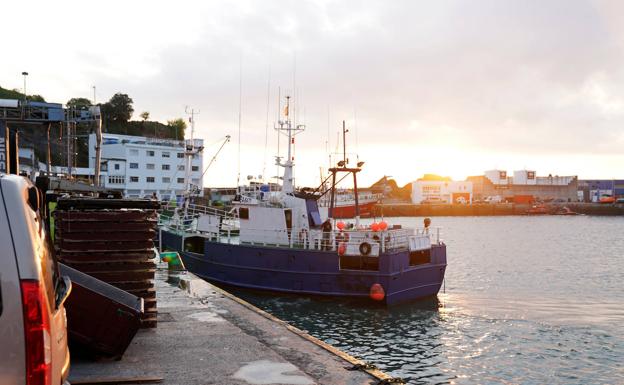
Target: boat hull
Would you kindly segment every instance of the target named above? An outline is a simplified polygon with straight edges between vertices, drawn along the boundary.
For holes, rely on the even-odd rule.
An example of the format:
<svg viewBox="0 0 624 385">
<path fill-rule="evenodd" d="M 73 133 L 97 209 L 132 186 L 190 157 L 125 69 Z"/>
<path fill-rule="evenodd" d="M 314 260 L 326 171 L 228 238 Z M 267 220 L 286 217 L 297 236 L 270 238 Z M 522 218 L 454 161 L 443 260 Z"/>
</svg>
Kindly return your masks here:
<svg viewBox="0 0 624 385">
<path fill-rule="evenodd" d="M 446 265 L 446 248 L 444 244 L 432 246 L 430 263 L 412 266 L 409 263 L 409 254 L 407 250 L 385 253 L 379 256 L 379 266 L 377 270 L 362 270 L 340 269 L 340 258 L 335 251 L 325 251 L 252 245 L 244 245 L 230 244 L 205 240 L 203 253 L 182 251 L 183 235 L 162 231 L 163 247 L 179 251 L 186 268 L 197 276 L 212 282 L 247 288 L 281 292 L 340 297 L 357 297 L 368 298 L 371 286 L 376 283 L 381 284 L 385 292 L 384 302 L 389 305 L 437 295 L 443 282 Z"/>
<path fill-rule="evenodd" d="M 344 206 L 337 205 L 334 209 L 334 213 L 333 217 L 342 219 L 347 218 L 354 218 L 356 215 L 355 204 L 351 205 L 342 205 Z M 364 218 L 371 217 L 373 212 L 373 208 L 377 202 L 369 202 L 367 203 L 359 204 L 359 211 L 360 217 Z"/>
</svg>

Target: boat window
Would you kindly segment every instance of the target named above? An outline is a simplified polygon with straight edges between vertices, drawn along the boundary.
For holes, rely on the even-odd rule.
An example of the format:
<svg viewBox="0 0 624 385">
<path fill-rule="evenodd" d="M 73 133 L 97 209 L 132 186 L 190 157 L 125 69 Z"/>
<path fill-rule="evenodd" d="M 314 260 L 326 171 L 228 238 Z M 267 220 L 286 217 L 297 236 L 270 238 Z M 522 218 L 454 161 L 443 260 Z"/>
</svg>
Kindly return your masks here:
<svg viewBox="0 0 624 385">
<path fill-rule="evenodd" d="M 249 219 L 249 209 L 247 208 L 239 208 L 239 219 Z"/>
<path fill-rule="evenodd" d="M 289 209 L 285 210 L 284 211 L 284 212 L 286 224 L 287 229 L 292 229 L 292 211 Z"/>
<path fill-rule="evenodd" d="M 184 240 L 184 251 L 189 252 L 200 254 L 204 255 L 204 250 L 205 238 L 201 237 L 189 237 Z"/>
</svg>

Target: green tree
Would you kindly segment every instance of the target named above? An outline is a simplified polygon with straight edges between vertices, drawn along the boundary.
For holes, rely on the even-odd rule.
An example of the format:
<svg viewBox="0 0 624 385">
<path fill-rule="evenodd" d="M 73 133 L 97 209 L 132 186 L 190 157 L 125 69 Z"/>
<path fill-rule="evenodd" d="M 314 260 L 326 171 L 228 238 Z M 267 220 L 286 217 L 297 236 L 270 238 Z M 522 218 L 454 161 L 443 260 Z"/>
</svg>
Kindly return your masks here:
<svg viewBox="0 0 624 385">
<path fill-rule="evenodd" d="M 0 87 L 0 99 L 12 99 L 23 100 L 25 95 L 18 90 L 20 89 L 15 89 L 11 90 Z M 45 100 L 42 96 L 38 95 L 29 95 L 26 99 L 32 101 L 45 102 Z"/>
<path fill-rule="evenodd" d="M 182 139 L 184 138 L 185 128 L 187 127 L 186 122 L 185 120 L 181 118 L 177 118 L 177 119 L 168 120 L 167 122 L 167 126 L 168 126 L 173 130 L 175 130 L 175 139 Z"/>
<path fill-rule="evenodd" d="M 66 106 L 68 107 L 72 107 L 78 109 L 85 109 L 91 106 L 92 104 L 90 100 L 86 98 L 73 98 L 68 101 L 67 100 Z"/>
<path fill-rule="evenodd" d="M 40 95 L 36 94 L 34 95 L 29 95 L 27 96 L 27 100 L 31 101 L 40 102 L 45 102 L 45 99 Z"/>
<path fill-rule="evenodd" d="M 143 120 L 144 122 L 148 120 L 150 115 L 151 114 L 147 111 L 145 111 L 141 113 L 140 116 Z"/>
<path fill-rule="evenodd" d="M 107 121 L 118 122 L 127 122 L 131 118 L 134 111 L 133 106 L 132 108 L 133 100 L 126 94 L 121 93 L 117 93 L 106 103 L 102 104 L 101 109 L 104 116 Z"/>
</svg>

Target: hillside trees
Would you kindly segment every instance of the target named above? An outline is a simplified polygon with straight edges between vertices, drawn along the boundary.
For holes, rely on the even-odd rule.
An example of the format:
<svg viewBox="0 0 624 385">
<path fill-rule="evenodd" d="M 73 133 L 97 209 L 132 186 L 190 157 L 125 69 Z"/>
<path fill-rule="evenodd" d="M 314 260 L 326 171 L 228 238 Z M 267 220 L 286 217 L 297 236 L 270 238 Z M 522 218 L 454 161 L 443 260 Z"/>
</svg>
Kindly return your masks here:
<svg viewBox="0 0 624 385">
<path fill-rule="evenodd" d="M 90 107 L 92 104 L 90 100 L 86 98 L 82 98 L 78 97 L 80 98 L 72 98 L 66 102 L 66 106 L 68 107 L 72 107 L 78 109 L 82 109 Z"/>
<path fill-rule="evenodd" d="M 133 100 L 126 94 L 118 92 L 114 95 L 111 98 L 108 102 L 101 105 L 101 111 L 106 121 L 109 122 L 124 123 L 130 120 L 134 111 L 133 104 Z"/>
</svg>

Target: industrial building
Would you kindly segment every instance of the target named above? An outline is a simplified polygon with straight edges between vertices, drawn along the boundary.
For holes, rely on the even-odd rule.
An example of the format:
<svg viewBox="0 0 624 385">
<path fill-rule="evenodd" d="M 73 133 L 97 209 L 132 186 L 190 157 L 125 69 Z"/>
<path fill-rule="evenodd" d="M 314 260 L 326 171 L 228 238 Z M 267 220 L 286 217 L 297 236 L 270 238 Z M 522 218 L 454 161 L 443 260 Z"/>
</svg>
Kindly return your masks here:
<svg viewBox="0 0 624 385">
<path fill-rule="evenodd" d="M 108 188 L 121 189 L 126 197 L 149 197 L 155 194 L 160 200 L 168 200 L 185 193 L 188 181 L 191 191 L 195 191 L 197 195 L 203 195 L 203 161 L 202 152 L 198 151 L 192 158 L 191 169 L 187 170 L 187 160 L 185 156 L 186 144 L 190 145 L 190 141 L 152 138 L 104 133 L 102 144 L 100 185 Z M 95 165 L 95 149 L 96 137 L 92 133 L 89 137 L 89 168 L 93 169 Z M 194 139 L 194 148 L 203 149 L 203 139 Z"/>
<path fill-rule="evenodd" d="M 533 200 L 539 200 L 543 201 L 552 200 L 562 200 L 570 202 L 574 202 L 578 201 L 578 178 L 575 176 L 538 176 L 535 170 L 519 170 L 513 172 L 513 176 L 509 176 L 506 170 L 488 170 L 481 176 L 473 176 L 466 178 L 473 183 L 473 200 L 485 200 L 489 197 L 500 196 L 503 200 L 527 203 Z"/>
<path fill-rule="evenodd" d="M 473 194 L 473 185 L 471 181 L 452 181 L 451 178 L 428 174 L 426 174 L 421 178 L 412 183 L 412 190 L 411 199 L 413 204 L 430 203 L 471 203 Z"/>
<path fill-rule="evenodd" d="M 579 200 L 586 202 L 599 202 L 600 198 L 606 196 L 619 198 L 624 196 L 624 180 L 610 179 L 612 180 L 579 180 L 578 187 L 578 192 Z"/>
</svg>

